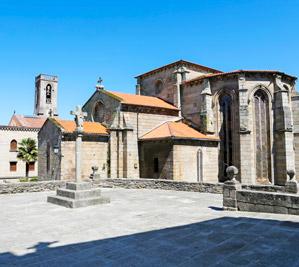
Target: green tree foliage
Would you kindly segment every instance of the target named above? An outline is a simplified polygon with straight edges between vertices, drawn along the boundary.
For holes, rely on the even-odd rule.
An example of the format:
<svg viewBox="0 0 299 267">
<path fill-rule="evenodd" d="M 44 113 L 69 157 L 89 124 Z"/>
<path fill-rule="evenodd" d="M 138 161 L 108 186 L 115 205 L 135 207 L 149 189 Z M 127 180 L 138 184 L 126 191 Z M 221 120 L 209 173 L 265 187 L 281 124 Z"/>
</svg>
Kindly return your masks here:
<svg viewBox="0 0 299 267">
<path fill-rule="evenodd" d="M 18 152 L 17 158 L 25 162 L 26 164 L 26 177 L 28 177 L 29 173 L 29 163 L 32 163 L 37 161 L 37 149 L 36 142 L 34 139 L 30 138 L 25 138 L 19 143 Z"/>
</svg>

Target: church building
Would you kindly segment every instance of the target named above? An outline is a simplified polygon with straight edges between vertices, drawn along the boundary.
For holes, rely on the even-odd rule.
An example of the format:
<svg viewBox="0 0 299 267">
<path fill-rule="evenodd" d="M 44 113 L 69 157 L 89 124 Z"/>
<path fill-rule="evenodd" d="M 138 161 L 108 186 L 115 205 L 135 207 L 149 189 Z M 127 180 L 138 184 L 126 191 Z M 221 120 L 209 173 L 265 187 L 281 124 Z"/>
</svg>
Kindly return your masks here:
<svg viewBox="0 0 299 267">
<path fill-rule="evenodd" d="M 103 126 L 106 131 L 94 133 L 97 137 L 91 138 L 90 130 L 84 131 L 83 142 L 104 143 L 99 150 L 86 151 L 86 158 L 91 153 L 100 160 L 85 163 L 83 176 L 88 177 L 92 171 L 92 165 L 102 170 L 105 164 L 105 172 L 101 171 L 100 178 L 150 178 L 204 182 L 222 182 L 226 180 L 225 168 L 234 164 L 240 171 L 238 178 L 244 184 L 275 184 L 282 185 L 286 182 L 288 169 L 299 169 L 299 120 L 299 100 L 294 86 L 297 78 L 279 71 L 265 70 L 241 70 L 225 72 L 186 61 L 180 60 L 137 76 L 136 94 L 128 94 L 107 90 L 100 84 L 94 93 L 83 106 L 83 110 L 87 113 L 86 122 L 92 123 L 90 128 Z M 40 162 L 49 162 L 49 172 L 60 163 L 60 173 L 55 175 L 56 179 L 72 179 L 76 174 L 64 176 L 64 168 L 74 169 L 74 165 L 62 165 L 65 152 L 62 147 L 75 140 L 68 137 L 70 133 L 58 120 L 52 118 L 47 120 L 39 134 Z M 58 163 L 54 163 L 50 156 L 56 147 Z M 44 168 L 39 172 L 42 179 L 54 179 L 44 172 Z M 47 136 L 46 132 L 56 132 L 55 136 Z M 54 137 L 56 146 L 48 141 Z"/>
</svg>

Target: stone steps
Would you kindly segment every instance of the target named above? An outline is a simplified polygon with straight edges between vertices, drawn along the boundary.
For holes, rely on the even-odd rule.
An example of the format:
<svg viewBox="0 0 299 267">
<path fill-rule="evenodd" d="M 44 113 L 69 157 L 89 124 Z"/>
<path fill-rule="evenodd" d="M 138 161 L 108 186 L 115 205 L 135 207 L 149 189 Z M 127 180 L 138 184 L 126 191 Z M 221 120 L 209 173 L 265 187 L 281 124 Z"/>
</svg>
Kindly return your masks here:
<svg viewBox="0 0 299 267">
<path fill-rule="evenodd" d="M 57 190 L 57 196 L 65 197 L 73 199 L 78 199 L 91 198 L 100 197 L 101 195 L 101 190 L 98 188 L 91 189 L 87 190 L 73 190 L 60 188 L 58 189 Z"/>
<path fill-rule="evenodd" d="M 57 189 L 57 196 L 48 196 L 47 201 L 50 203 L 60 205 L 69 208 L 78 208 L 101 204 L 110 202 L 110 199 L 105 197 L 101 196 L 101 192 L 100 188 L 92 188 L 92 184 L 89 182 L 81 182 L 77 183 L 70 182 L 66 183 L 66 188 L 61 188 Z"/>
<path fill-rule="evenodd" d="M 101 204 L 110 202 L 108 198 L 103 197 L 99 197 L 80 199 L 71 199 L 66 197 L 58 196 L 48 196 L 47 201 L 50 203 L 55 204 L 69 208 L 78 208 Z"/>
</svg>

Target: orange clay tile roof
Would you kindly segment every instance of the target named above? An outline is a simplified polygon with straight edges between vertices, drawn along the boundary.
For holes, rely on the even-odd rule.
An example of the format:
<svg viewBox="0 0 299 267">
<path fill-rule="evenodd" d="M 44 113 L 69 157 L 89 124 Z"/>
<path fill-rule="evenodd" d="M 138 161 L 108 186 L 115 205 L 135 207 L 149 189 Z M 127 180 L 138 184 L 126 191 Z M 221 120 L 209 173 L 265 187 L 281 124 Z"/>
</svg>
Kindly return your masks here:
<svg viewBox="0 0 299 267">
<path fill-rule="evenodd" d="M 236 71 L 218 73 L 214 73 L 203 75 L 200 76 L 190 80 L 185 81 L 184 83 L 187 84 L 191 84 L 197 81 L 199 81 L 206 78 L 222 76 L 237 74 L 242 73 L 268 73 L 284 75 L 293 79 L 297 79 L 297 77 L 289 75 L 285 73 L 275 70 L 234 70 Z"/>
<path fill-rule="evenodd" d="M 173 110 L 177 110 L 179 109 L 172 105 L 157 97 L 150 96 L 138 95 L 123 93 L 111 91 L 105 91 L 115 96 L 120 99 L 121 103 L 131 105 L 153 107 L 161 108 Z"/>
<path fill-rule="evenodd" d="M 8 125 L 9 126 L 15 126 L 33 128 L 41 128 L 46 120 L 48 118 L 44 117 L 40 117 L 28 116 L 20 115 L 14 114 L 16 115 L 13 115 Z"/>
<path fill-rule="evenodd" d="M 107 128 L 102 125 L 101 123 L 95 122 L 90 122 L 87 121 L 83 122 L 83 132 L 86 133 L 91 134 L 108 135 L 108 133 Z M 76 127 L 75 121 L 69 120 L 63 120 L 55 118 L 52 119 L 52 120 L 57 123 L 59 127 L 63 129 L 64 131 L 68 133 L 72 133 L 75 131 Z"/>
<path fill-rule="evenodd" d="M 182 122 L 175 122 L 169 121 L 171 122 L 166 122 L 154 129 L 150 131 L 141 137 L 140 140 L 144 140 L 165 139 L 173 138 L 182 139 L 193 139 L 206 140 L 217 141 L 219 140 L 216 136 L 203 134 L 196 130 L 192 128 L 186 124 Z"/>
</svg>

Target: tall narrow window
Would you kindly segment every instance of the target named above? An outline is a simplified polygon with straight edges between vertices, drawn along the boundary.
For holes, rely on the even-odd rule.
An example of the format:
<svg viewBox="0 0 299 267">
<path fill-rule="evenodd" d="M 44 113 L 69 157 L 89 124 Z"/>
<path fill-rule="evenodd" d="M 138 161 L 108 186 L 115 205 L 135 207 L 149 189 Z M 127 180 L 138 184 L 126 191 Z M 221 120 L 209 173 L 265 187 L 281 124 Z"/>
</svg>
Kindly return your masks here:
<svg viewBox="0 0 299 267">
<path fill-rule="evenodd" d="M 50 145 L 48 142 L 47 146 L 46 157 L 46 167 L 48 173 L 50 170 Z"/>
<path fill-rule="evenodd" d="M 52 89 L 52 86 L 49 84 L 47 84 L 46 89 L 46 102 L 47 104 L 51 104 Z"/>
<path fill-rule="evenodd" d="M 220 145 L 220 153 L 221 157 L 220 164 L 220 170 L 219 174 L 222 176 L 220 178 L 226 177 L 226 168 L 232 164 L 232 109 L 232 100 L 230 96 L 228 95 L 223 95 L 220 99 L 219 101 L 221 118 L 221 125 L 220 134 L 219 132 L 221 142 Z"/>
<path fill-rule="evenodd" d="M 257 182 L 262 184 L 269 183 L 271 175 L 270 170 L 270 138 L 269 115 L 269 105 L 268 98 L 266 94 L 263 90 L 257 90 L 254 96 L 254 107 L 255 129 L 255 140 L 256 146 L 255 144 L 256 164 L 256 178 Z"/>
<path fill-rule="evenodd" d="M 159 171 L 159 162 L 158 158 L 154 158 L 154 173 L 158 173 Z"/>
<path fill-rule="evenodd" d="M 16 140 L 12 140 L 10 143 L 10 151 L 13 152 L 17 151 L 17 141 Z"/>
</svg>

